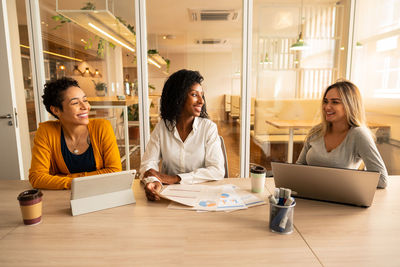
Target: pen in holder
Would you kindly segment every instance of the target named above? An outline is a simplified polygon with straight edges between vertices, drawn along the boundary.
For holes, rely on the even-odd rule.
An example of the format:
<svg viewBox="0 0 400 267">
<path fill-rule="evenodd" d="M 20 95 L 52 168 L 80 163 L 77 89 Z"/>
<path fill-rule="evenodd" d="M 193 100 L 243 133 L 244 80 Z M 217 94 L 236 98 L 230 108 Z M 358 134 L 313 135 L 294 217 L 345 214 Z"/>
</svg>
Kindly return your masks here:
<svg viewBox="0 0 400 267">
<path fill-rule="evenodd" d="M 278 199 L 272 195 L 269 197 L 270 209 L 269 223 L 269 227 L 271 231 L 283 234 L 289 234 L 293 232 L 293 219 L 294 207 L 296 203 L 293 197 L 290 197 L 290 189 L 280 188 L 279 191 L 283 192 L 280 194 Z M 277 192 L 274 194 L 277 195 Z"/>
</svg>

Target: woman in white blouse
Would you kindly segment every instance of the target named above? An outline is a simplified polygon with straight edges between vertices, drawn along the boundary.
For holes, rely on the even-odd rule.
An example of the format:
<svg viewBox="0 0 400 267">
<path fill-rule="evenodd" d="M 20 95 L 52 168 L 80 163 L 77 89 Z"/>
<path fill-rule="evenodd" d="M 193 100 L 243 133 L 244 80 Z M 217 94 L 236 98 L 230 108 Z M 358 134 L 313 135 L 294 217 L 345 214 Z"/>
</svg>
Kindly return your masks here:
<svg viewBox="0 0 400 267">
<path fill-rule="evenodd" d="M 191 184 L 214 180 L 221 180 L 224 176 L 224 158 L 222 152 L 221 145 L 216 124 L 208 119 L 203 90 L 201 86 L 203 78 L 198 71 L 183 70 L 173 73 L 165 83 L 161 98 L 161 120 L 156 126 L 152 133 L 141 163 L 140 171 L 142 180 L 145 184 L 146 197 L 150 200 L 159 200 L 158 192 L 162 189 L 162 184 Z M 163 168 L 159 171 L 159 163 L 161 159 Z"/>
</svg>

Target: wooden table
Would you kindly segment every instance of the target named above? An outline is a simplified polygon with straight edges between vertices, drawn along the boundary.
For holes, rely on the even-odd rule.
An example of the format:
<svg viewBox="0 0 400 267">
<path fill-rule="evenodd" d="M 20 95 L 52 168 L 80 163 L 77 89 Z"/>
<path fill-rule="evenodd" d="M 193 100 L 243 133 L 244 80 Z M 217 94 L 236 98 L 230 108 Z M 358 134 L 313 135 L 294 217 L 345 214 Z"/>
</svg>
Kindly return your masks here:
<svg viewBox="0 0 400 267">
<path fill-rule="evenodd" d="M 133 188 L 138 203 L 74 217 L 70 215 L 69 199 L 70 191 L 44 190 L 42 223 L 35 226 L 23 226 L 17 199 L 18 192 L 30 187 L 27 181 L 0 180 L 0 266 L 22 266 L 26 265 L 45 266 L 132 266 L 217 266 L 276 266 L 280 265 L 291 266 L 368 266 L 395 266 L 400 264 L 398 249 L 400 245 L 400 206 L 398 194 L 400 187 L 400 177 L 390 177 L 388 190 L 377 190 L 373 205 L 368 209 L 308 200 L 297 199 L 294 215 L 295 231 L 289 235 L 279 235 L 268 230 L 269 207 L 265 205 L 234 212 L 212 212 L 200 213 L 192 211 L 174 210 L 167 209 L 168 202 L 164 200 L 156 203 L 146 201 L 142 187 L 136 179 Z M 232 178 L 217 183 L 234 183 L 244 189 L 249 189 L 249 179 L 236 179 Z M 267 191 L 261 195 L 265 197 L 274 189 L 273 179 L 267 179 Z"/>
<path fill-rule="evenodd" d="M 288 163 L 292 163 L 293 161 L 293 143 L 294 130 L 297 129 L 310 129 L 319 123 L 311 120 L 293 120 L 271 119 L 267 119 L 266 123 L 280 129 L 288 129 L 289 131 L 288 153 Z M 390 128 L 390 126 L 381 124 L 379 123 L 372 122 L 368 122 L 368 127 L 372 129 L 373 128 Z"/>
<path fill-rule="evenodd" d="M 270 120 L 266 120 L 266 123 L 280 129 L 289 129 L 289 133 L 288 152 L 288 163 L 292 163 L 293 159 L 293 141 L 294 129 L 306 128 L 312 128 L 316 123 L 312 121 L 304 120 L 284 120 L 278 119 L 280 120 L 268 119 Z"/>
<path fill-rule="evenodd" d="M 365 208 L 297 198 L 294 216 L 294 221 L 295 227 L 313 251 L 323 266 L 400 266 L 400 256 L 399 252 L 400 244 L 400 199 L 399 195 L 400 185 L 400 175 L 389 177 L 387 189 L 377 189 L 371 207 Z M 273 189 L 273 179 L 267 185 Z"/>
<path fill-rule="evenodd" d="M 138 103 L 138 96 L 126 96 L 125 99 L 121 100 L 118 99 L 117 96 L 103 96 L 101 97 L 87 97 L 89 103 L 93 109 L 112 109 L 121 108 L 123 109 L 124 125 L 125 152 L 125 158 L 121 159 L 126 161 L 126 170 L 130 170 L 130 158 L 129 135 L 128 112 L 128 106 Z"/>
</svg>

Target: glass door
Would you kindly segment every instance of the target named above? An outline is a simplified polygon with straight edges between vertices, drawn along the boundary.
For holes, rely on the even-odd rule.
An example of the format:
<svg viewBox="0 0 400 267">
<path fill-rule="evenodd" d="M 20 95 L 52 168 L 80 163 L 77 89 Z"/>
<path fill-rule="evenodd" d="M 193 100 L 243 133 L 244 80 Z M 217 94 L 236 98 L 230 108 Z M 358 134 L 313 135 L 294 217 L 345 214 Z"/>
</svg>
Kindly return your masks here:
<svg viewBox="0 0 400 267">
<path fill-rule="evenodd" d="M 327 87 L 339 78 L 345 76 L 347 41 L 348 18 L 345 12 L 349 7 L 349 1 L 299 1 L 301 0 L 280 2 L 266 0 L 254 1 L 253 40 L 253 59 L 254 81 L 252 91 L 252 111 L 253 121 L 251 135 L 251 162 L 266 167 L 269 171 L 271 161 L 296 162 L 301 150 L 306 136 L 311 127 L 320 122 L 320 110 L 322 94 Z"/>
<path fill-rule="evenodd" d="M 171 74 L 181 69 L 197 70 L 204 77 L 203 86 L 207 107 L 207 111 L 211 120 L 217 124 L 219 135 L 223 137 L 226 147 L 230 177 L 238 177 L 240 173 L 239 159 L 240 129 L 240 90 L 242 43 L 242 1 L 238 0 L 230 1 L 196 1 L 176 0 L 172 1 L 156 0 L 147 0 L 148 53 L 149 67 L 149 96 L 151 100 L 150 116 L 152 128 L 159 120 L 159 100 L 164 83 Z"/>
<path fill-rule="evenodd" d="M 139 125 L 136 121 L 138 116 L 137 104 L 138 100 L 135 81 L 136 77 L 136 51 L 135 10 L 134 1 L 116 1 L 108 0 L 86 1 L 60 1 L 40 0 L 41 29 L 46 81 L 68 76 L 76 80 L 87 96 L 92 108 L 89 116 L 93 118 L 103 118 L 110 121 L 115 133 L 119 147 L 123 169 L 138 169 L 140 165 L 140 151 L 139 146 L 140 142 L 138 132 Z"/>
</svg>

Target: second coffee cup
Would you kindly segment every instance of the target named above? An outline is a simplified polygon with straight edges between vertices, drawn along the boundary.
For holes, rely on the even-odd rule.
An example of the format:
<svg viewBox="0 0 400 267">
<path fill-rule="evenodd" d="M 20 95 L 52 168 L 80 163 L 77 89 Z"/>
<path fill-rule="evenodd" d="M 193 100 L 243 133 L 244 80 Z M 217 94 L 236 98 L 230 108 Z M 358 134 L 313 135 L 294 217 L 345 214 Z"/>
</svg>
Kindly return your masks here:
<svg viewBox="0 0 400 267">
<path fill-rule="evenodd" d="M 264 167 L 257 165 L 253 165 L 250 169 L 251 182 L 252 186 L 252 192 L 259 193 L 264 191 L 265 181 L 266 174 L 266 170 Z"/>
</svg>

